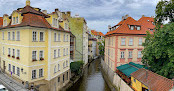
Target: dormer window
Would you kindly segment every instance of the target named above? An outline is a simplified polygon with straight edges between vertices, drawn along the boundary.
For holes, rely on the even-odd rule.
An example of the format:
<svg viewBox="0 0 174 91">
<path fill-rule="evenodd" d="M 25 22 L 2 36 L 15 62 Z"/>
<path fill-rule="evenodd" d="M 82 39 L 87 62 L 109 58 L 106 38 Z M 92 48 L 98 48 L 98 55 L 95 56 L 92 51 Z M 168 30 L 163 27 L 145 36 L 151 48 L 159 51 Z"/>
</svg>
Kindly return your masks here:
<svg viewBox="0 0 174 91">
<path fill-rule="evenodd" d="M 65 30 L 68 30 L 68 25 L 69 24 L 65 23 Z"/>
<path fill-rule="evenodd" d="M 18 15 L 16 18 L 16 23 L 18 23 Z"/>
<path fill-rule="evenodd" d="M 137 26 L 137 30 L 141 30 L 141 27 L 139 26 Z"/>
<path fill-rule="evenodd" d="M 153 29 L 151 29 L 149 30 L 153 32 Z"/>
<path fill-rule="evenodd" d="M 4 26 L 7 26 L 7 20 L 5 18 L 4 22 Z"/>
<path fill-rule="evenodd" d="M 118 24 L 116 27 L 116 30 L 119 26 Z"/>
<path fill-rule="evenodd" d="M 58 20 L 55 18 L 53 18 L 53 26 L 56 26 L 57 28 L 58 24 Z"/>
<path fill-rule="evenodd" d="M 132 24 L 130 27 L 130 30 L 134 30 L 134 26 Z"/>
<path fill-rule="evenodd" d="M 15 24 L 15 17 L 13 17 L 13 24 Z"/>
</svg>

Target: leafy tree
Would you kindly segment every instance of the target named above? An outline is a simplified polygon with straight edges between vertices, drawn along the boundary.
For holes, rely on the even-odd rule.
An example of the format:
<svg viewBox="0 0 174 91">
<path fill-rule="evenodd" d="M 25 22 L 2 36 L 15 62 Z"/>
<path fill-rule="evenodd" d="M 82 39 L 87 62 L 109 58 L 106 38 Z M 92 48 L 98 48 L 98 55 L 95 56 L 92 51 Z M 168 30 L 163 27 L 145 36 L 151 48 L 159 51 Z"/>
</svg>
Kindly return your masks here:
<svg viewBox="0 0 174 91">
<path fill-rule="evenodd" d="M 71 71 L 75 73 L 75 75 L 80 75 L 82 71 L 83 65 L 84 64 L 83 61 L 79 61 L 75 62 L 71 62 L 70 64 L 70 67 Z"/>
<path fill-rule="evenodd" d="M 169 23 L 171 24 L 167 24 L 153 35 L 153 36 L 148 33 L 146 37 L 145 43 L 143 44 L 144 48 L 143 52 L 142 50 L 143 55 L 142 60 L 143 58 L 142 62 L 148 65 L 152 71 L 158 74 L 168 78 L 174 78 L 174 23 Z"/>
<path fill-rule="evenodd" d="M 100 49 L 99 53 L 103 58 L 104 56 L 105 45 L 105 41 L 100 42 L 96 43 L 99 45 L 99 51 Z"/>
<path fill-rule="evenodd" d="M 160 29 L 161 25 L 163 25 L 163 22 L 169 19 L 169 22 L 174 22 L 174 0 L 162 0 L 157 4 L 155 12 L 156 14 L 155 20 L 156 28 L 159 29 Z"/>
</svg>

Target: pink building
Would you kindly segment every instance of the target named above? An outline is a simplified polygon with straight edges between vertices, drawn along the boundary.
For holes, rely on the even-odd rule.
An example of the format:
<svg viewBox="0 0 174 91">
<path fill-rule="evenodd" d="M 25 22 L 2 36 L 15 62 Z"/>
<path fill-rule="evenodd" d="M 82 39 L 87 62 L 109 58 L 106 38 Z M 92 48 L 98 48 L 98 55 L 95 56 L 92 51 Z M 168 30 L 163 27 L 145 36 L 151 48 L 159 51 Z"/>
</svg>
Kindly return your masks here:
<svg viewBox="0 0 174 91">
<path fill-rule="evenodd" d="M 133 18 L 126 15 L 127 16 L 123 16 L 121 21 L 116 25 L 112 27 L 110 26 L 109 25 L 109 30 L 105 36 L 105 62 L 114 72 L 116 69 L 116 67 L 130 62 L 139 63 L 141 64 L 142 51 L 144 47 L 142 45 L 143 42 L 145 41 L 146 31 L 149 31 L 152 35 L 155 27 L 152 27 L 150 26 L 154 26 L 153 23 L 154 22 L 152 17 L 147 17 L 141 16 L 143 17 L 139 19 L 139 21 L 134 20 Z M 145 22 L 147 23 L 144 23 Z"/>
</svg>

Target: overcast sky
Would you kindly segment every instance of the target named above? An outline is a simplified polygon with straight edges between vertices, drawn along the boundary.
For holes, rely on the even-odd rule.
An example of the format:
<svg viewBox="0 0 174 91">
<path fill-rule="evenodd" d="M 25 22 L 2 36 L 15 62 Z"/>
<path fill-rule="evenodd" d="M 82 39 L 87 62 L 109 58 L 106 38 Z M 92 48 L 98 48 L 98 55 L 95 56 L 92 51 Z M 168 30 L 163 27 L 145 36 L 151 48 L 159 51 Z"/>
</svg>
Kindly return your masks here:
<svg viewBox="0 0 174 91">
<path fill-rule="evenodd" d="M 121 19 L 122 16 L 127 14 L 137 20 L 143 15 L 148 16 L 155 16 L 155 8 L 159 0 L 30 0 L 31 2 L 31 6 L 41 8 L 42 10 L 46 10 L 49 12 L 53 12 L 55 8 L 59 8 L 59 10 L 63 12 L 66 11 L 71 11 L 73 17 L 75 14 L 79 14 L 80 16 L 85 18 L 87 22 L 89 28 L 92 29 L 103 32 L 105 35 L 108 30 L 107 28 L 109 24 L 110 25 L 112 26 L 117 24 Z M 8 14 L 8 15 L 12 13 L 12 11 L 25 6 L 25 1 L 27 0 L 0 0 L 0 15 L 2 18 L 3 14 Z"/>
</svg>

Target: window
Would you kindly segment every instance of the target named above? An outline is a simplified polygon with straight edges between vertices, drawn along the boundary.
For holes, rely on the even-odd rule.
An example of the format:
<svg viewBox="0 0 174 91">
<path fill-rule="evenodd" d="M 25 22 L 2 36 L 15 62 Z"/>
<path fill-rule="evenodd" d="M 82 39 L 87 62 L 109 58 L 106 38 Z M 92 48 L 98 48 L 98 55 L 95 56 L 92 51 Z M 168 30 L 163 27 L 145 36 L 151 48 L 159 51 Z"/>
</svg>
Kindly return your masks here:
<svg viewBox="0 0 174 91">
<path fill-rule="evenodd" d="M 141 27 L 139 26 L 137 26 L 137 30 L 141 30 Z"/>
<path fill-rule="evenodd" d="M 11 53 L 11 51 L 9 47 L 8 49 L 8 55 L 12 54 Z"/>
<path fill-rule="evenodd" d="M 129 58 L 132 58 L 132 51 L 129 51 Z"/>
<path fill-rule="evenodd" d="M 20 76 L 20 69 L 21 68 L 17 67 L 17 75 Z"/>
<path fill-rule="evenodd" d="M 65 57 L 65 47 L 63 50 L 63 54 Z"/>
<path fill-rule="evenodd" d="M 54 41 L 56 41 L 56 33 L 54 33 Z"/>
<path fill-rule="evenodd" d="M 12 40 L 15 40 L 15 32 L 12 32 Z"/>
<path fill-rule="evenodd" d="M 68 67 L 68 60 L 66 60 L 66 67 Z"/>
<path fill-rule="evenodd" d="M 67 79 L 68 81 L 68 76 L 69 76 L 67 71 Z"/>
<path fill-rule="evenodd" d="M 8 40 L 12 39 L 10 37 L 10 32 L 8 32 Z"/>
<path fill-rule="evenodd" d="M 55 26 L 57 26 L 57 19 L 55 19 Z"/>
<path fill-rule="evenodd" d="M 64 73 L 63 75 L 63 84 L 64 82 Z"/>
<path fill-rule="evenodd" d="M 122 50 L 121 54 L 121 58 L 124 58 L 124 52 Z"/>
<path fill-rule="evenodd" d="M 43 69 L 39 69 L 39 77 L 43 77 Z"/>
<path fill-rule="evenodd" d="M 3 56 L 5 53 L 5 48 L 3 46 Z"/>
<path fill-rule="evenodd" d="M 68 41 L 68 34 L 67 36 L 67 43 Z"/>
<path fill-rule="evenodd" d="M 15 49 L 13 49 L 12 52 L 13 53 L 12 56 L 15 56 Z"/>
<path fill-rule="evenodd" d="M 20 57 L 20 50 L 17 50 L 17 57 Z"/>
<path fill-rule="evenodd" d="M 8 69 L 10 73 L 11 71 L 11 64 L 9 64 Z"/>
<path fill-rule="evenodd" d="M 32 70 L 32 79 L 36 79 L 36 70 Z"/>
<path fill-rule="evenodd" d="M 138 51 L 138 58 L 141 58 L 141 51 Z"/>
<path fill-rule="evenodd" d="M 129 41 L 129 45 L 133 45 L 133 38 L 130 38 Z"/>
<path fill-rule="evenodd" d="M 32 60 L 35 61 L 37 60 L 36 56 L 37 58 L 36 54 L 37 56 L 37 51 L 32 51 Z"/>
<path fill-rule="evenodd" d="M 136 83 L 136 79 L 134 79 L 135 84 Z"/>
<path fill-rule="evenodd" d="M 60 71 L 60 65 L 58 63 L 58 71 Z"/>
<path fill-rule="evenodd" d="M 58 41 L 60 41 L 60 33 L 58 33 Z"/>
<path fill-rule="evenodd" d="M 63 62 L 63 68 L 65 68 L 65 62 Z"/>
<path fill-rule="evenodd" d="M 153 32 L 153 29 L 151 29 L 149 30 Z"/>
<path fill-rule="evenodd" d="M 13 66 L 13 74 L 15 74 L 15 66 Z"/>
<path fill-rule="evenodd" d="M 37 32 L 35 31 L 33 31 L 32 35 L 33 33 L 33 41 L 37 41 Z"/>
<path fill-rule="evenodd" d="M 2 40 L 4 40 L 4 32 L 2 32 Z"/>
<path fill-rule="evenodd" d="M 58 84 L 60 81 L 60 77 L 58 77 Z"/>
<path fill-rule="evenodd" d="M 40 41 L 44 41 L 44 32 L 40 32 Z"/>
<path fill-rule="evenodd" d="M 121 45 L 126 45 L 125 40 L 125 38 L 121 38 Z"/>
<path fill-rule="evenodd" d="M 65 24 L 65 28 L 67 31 L 68 27 L 68 24 L 66 22 Z"/>
<path fill-rule="evenodd" d="M 20 31 L 17 31 L 17 39 L 15 40 L 19 41 L 20 39 Z"/>
<path fill-rule="evenodd" d="M 60 49 L 58 49 L 58 57 L 60 57 Z"/>
<path fill-rule="evenodd" d="M 66 53 L 68 56 L 68 47 L 67 49 L 67 53 Z"/>
<path fill-rule="evenodd" d="M 41 51 L 40 50 L 39 55 L 40 60 L 42 60 L 44 58 L 43 55 L 43 51 Z"/>
<path fill-rule="evenodd" d="M 56 65 L 54 68 L 54 73 L 56 73 Z"/>
<path fill-rule="evenodd" d="M 142 45 L 142 38 L 139 38 L 139 45 Z"/>
<path fill-rule="evenodd" d="M 56 58 L 56 50 L 54 50 L 54 58 Z"/>
<path fill-rule="evenodd" d="M 13 17 L 13 24 L 15 24 L 15 17 Z"/>
<path fill-rule="evenodd" d="M 64 35 L 64 42 L 65 40 L 65 33 Z"/>
<path fill-rule="evenodd" d="M 132 24 L 130 27 L 130 30 L 134 30 L 134 26 Z"/>
<path fill-rule="evenodd" d="M 18 23 L 18 15 L 16 18 L 16 23 Z"/>
<path fill-rule="evenodd" d="M 56 20 L 57 19 L 53 18 L 53 26 L 57 25 L 56 24 Z"/>
</svg>

